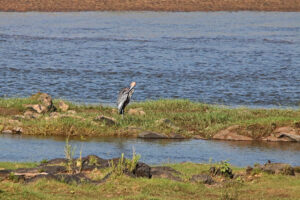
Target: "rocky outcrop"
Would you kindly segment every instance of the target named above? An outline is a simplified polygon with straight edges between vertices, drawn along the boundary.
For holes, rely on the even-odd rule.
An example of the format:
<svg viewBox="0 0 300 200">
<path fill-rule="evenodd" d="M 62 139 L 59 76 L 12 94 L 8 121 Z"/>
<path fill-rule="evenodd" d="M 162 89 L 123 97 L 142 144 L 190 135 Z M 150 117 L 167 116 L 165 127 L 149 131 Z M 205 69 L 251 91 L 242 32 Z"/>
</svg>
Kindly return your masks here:
<svg viewBox="0 0 300 200">
<path fill-rule="evenodd" d="M 105 177 L 98 181 L 90 179 L 88 175 L 96 170 L 111 167 L 112 165 L 117 166 L 120 162 L 120 158 L 108 159 L 104 159 L 99 157 L 95 155 L 90 155 L 79 159 L 79 158 L 68 161 L 67 159 L 59 158 L 46 161 L 34 168 L 22 168 L 14 170 L 0 170 L 0 181 L 4 179 L 10 179 L 16 181 L 32 182 L 38 180 L 42 178 L 51 179 L 70 184 L 75 183 L 79 184 L 82 183 L 91 183 L 98 184 L 102 183 L 110 177 L 114 173 L 112 172 L 108 173 Z M 172 168 L 170 167 L 151 167 L 146 164 L 141 162 L 137 162 L 133 170 L 131 171 L 127 168 L 124 159 L 123 174 L 132 177 L 157 178 L 165 178 L 173 180 L 180 181 L 181 179 L 177 176 L 181 174 Z M 82 162 L 80 166 L 76 165 L 78 161 Z M 71 168 L 67 167 L 71 165 Z"/>
<path fill-rule="evenodd" d="M 291 165 L 283 163 L 267 163 L 263 165 L 255 165 L 254 169 L 262 170 L 263 171 L 272 174 L 276 174 L 291 175 L 295 175 L 294 169 Z"/>
<path fill-rule="evenodd" d="M 262 139 L 262 140 L 266 141 L 279 142 L 300 142 L 300 137 L 299 128 L 287 127 L 280 127 L 276 129 L 275 129 L 273 133 L 269 136 Z"/>
<path fill-rule="evenodd" d="M 237 131 L 239 128 L 239 126 L 237 125 L 233 126 L 226 128 L 228 129 L 222 130 L 215 135 L 214 134 L 213 139 L 223 140 L 227 140 L 242 141 L 249 141 L 254 140 L 251 138 L 246 136 L 240 135 L 237 132 Z"/>
<path fill-rule="evenodd" d="M 23 105 L 26 107 L 26 108 L 40 114 L 43 113 L 49 112 L 53 112 L 57 110 L 57 109 L 54 105 L 52 101 L 52 97 L 48 94 L 39 92 L 31 96 L 31 99 L 40 103 L 36 104 Z"/>
</svg>

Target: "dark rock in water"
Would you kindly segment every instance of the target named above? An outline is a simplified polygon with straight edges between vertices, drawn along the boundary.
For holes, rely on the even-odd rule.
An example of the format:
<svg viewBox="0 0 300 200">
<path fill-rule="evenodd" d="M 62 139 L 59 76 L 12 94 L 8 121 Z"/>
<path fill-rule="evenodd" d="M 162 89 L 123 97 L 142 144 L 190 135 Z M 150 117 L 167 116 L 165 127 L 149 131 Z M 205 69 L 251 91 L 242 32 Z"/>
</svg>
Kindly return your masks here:
<svg viewBox="0 0 300 200">
<path fill-rule="evenodd" d="M 210 185 L 214 183 L 214 182 L 211 176 L 207 174 L 199 174 L 197 175 L 193 175 L 190 180 L 190 181 L 200 183 L 208 184 Z"/>
<path fill-rule="evenodd" d="M 93 120 L 99 122 L 103 122 L 107 125 L 114 125 L 116 124 L 116 120 L 113 118 L 112 118 L 102 115 L 98 116 Z"/>
<path fill-rule="evenodd" d="M 147 164 L 140 162 L 138 162 L 135 169 L 134 169 L 132 173 L 137 177 L 143 177 L 150 178 L 152 177 L 151 173 L 151 169 L 150 166 L 147 165 Z"/>
<path fill-rule="evenodd" d="M 256 165 L 255 168 L 258 169 L 259 169 L 270 174 L 276 174 L 291 175 L 295 175 L 294 168 L 291 167 L 291 165 L 283 163 L 267 163 L 263 165 Z"/>
<path fill-rule="evenodd" d="M 138 138 L 151 139 L 165 139 L 169 138 L 165 135 L 160 133 L 151 132 L 145 131 L 147 132 L 143 132 L 138 135 Z"/>
<path fill-rule="evenodd" d="M 165 167 L 165 166 L 163 167 L 159 166 L 157 167 L 153 167 L 151 168 L 151 172 L 152 178 L 166 178 L 171 180 L 180 181 L 181 181 L 181 178 L 178 177 L 173 174 L 180 175 L 180 172 L 179 172 L 174 169 L 170 167 Z"/>
</svg>

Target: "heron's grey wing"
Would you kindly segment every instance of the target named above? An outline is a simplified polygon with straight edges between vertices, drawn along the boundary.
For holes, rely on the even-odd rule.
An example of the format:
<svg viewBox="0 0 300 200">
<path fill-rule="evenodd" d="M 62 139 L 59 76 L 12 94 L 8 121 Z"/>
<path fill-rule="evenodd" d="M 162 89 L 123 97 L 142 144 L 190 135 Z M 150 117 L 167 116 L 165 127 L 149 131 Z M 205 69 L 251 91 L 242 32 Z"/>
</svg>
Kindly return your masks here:
<svg viewBox="0 0 300 200">
<path fill-rule="evenodd" d="M 117 103 L 119 113 L 120 112 L 124 105 L 124 104 L 126 101 L 128 97 L 128 88 L 125 88 L 121 90 L 118 96 Z"/>
</svg>

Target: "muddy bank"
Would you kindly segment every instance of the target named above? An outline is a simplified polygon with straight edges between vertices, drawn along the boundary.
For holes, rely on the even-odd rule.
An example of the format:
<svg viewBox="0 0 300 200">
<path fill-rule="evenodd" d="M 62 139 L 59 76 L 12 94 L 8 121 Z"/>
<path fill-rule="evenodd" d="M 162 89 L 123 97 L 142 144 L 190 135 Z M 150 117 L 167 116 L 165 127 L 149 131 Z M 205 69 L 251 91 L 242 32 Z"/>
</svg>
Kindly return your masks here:
<svg viewBox="0 0 300 200">
<path fill-rule="evenodd" d="M 300 11 L 300 1 L 298 0 L 241 0 L 240 1 L 232 0 L 221 1 L 219 0 L 194 0 L 190 1 L 184 0 L 163 0 L 165 1 L 157 0 L 128 0 L 124 1 L 116 0 L 25 0 L 0 0 L 0 11 L 8 11 L 25 12 L 30 11 L 53 12 L 83 11 L 187 11 L 185 12 L 194 11 L 242 11 L 246 10 L 253 11 Z"/>
</svg>

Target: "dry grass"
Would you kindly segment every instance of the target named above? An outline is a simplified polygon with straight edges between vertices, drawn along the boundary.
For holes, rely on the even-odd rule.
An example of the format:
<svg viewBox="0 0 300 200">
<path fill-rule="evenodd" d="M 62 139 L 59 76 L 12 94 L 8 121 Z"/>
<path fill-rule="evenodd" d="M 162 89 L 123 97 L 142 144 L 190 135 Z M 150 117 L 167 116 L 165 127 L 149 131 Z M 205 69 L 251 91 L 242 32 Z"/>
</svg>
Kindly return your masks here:
<svg viewBox="0 0 300 200">
<path fill-rule="evenodd" d="M 61 11 L 238 11 L 242 10 L 263 11 L 300 11 L 300 0 L 0 0 L 0 11 L 17 11 L 21 12 L 30 11 L 42 11 L 46 12 Z"/>
</svg>

